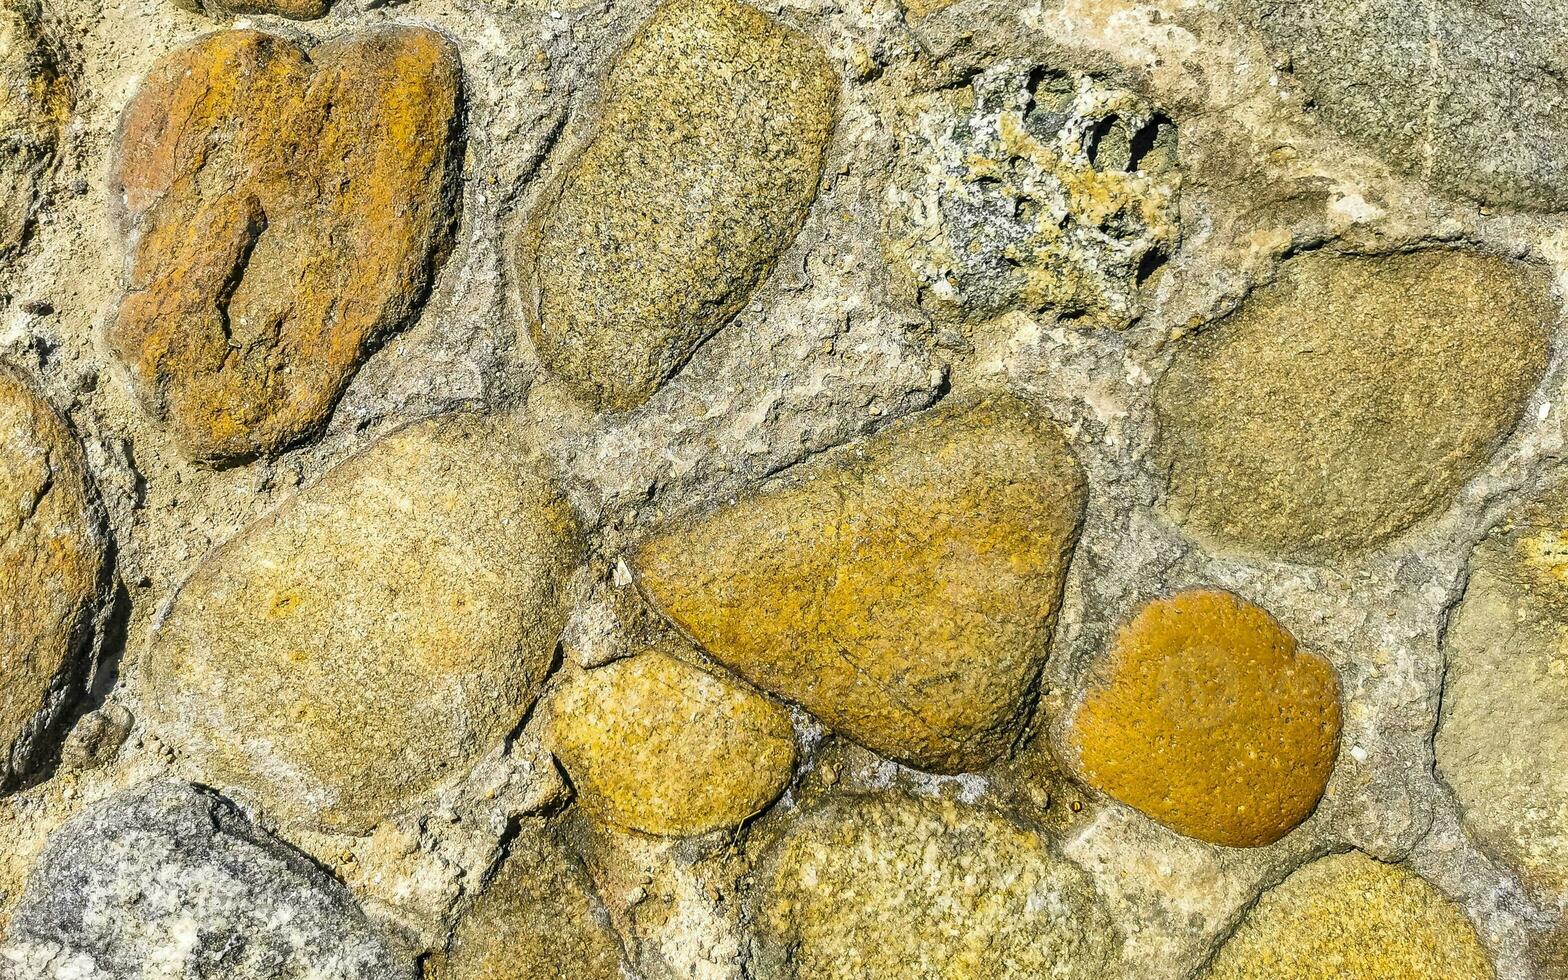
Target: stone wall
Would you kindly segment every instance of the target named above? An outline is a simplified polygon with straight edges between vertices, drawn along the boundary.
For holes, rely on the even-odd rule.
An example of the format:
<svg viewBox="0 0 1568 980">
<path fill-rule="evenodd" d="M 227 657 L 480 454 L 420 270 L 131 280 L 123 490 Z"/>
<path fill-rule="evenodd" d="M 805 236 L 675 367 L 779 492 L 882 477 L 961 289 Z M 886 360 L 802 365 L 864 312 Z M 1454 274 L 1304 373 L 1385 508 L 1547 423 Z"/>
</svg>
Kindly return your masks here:
<svg viewBox="0 0 1568 980">
<path fill-rule="evenodd" d="M 1568 971 L 1568 420 L 1560 303 L 1568 257 L 1568 3 L 1561 0 L 769 0 L 191 0 L 0 0 L 0 977 L 4 980 L 532 980 L 536 978 L 1323 980 L 1562 980 Z"/>
</svg>

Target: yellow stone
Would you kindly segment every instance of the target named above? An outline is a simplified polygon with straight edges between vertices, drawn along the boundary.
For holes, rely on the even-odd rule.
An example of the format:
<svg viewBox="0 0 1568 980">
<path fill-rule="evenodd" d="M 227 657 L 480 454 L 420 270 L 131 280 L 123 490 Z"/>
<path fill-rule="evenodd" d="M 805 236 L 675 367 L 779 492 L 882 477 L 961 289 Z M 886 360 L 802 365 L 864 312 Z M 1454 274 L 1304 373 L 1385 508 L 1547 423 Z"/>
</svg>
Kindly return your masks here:
<svg viewBox="0 0 1568 980">
<path fill-rule="evenodd" d="M 795 755 L 792 724 L 787 710 L 739 684 L 658 653 L 644 653 L 573 677 L 550 701 L 550 745 L 573 781 L 580 805 L 599 819 L 648 834 L 671 836 L 693 835 L 741 824 L 775 800 L 791 779 Z"/>
<path fill-rule="evenodd" d="M 39 5 L 33 0 L 0 0 L 0 97 L 0 185 L 0 260 L 8 260 L 18 252 L 28 232 L 42 179 L 54 161 L 60 134 L 69 113 L 68 91 L 56 53 L 42 29 Z"/>
<path fill-rule="evenodd" d="M 1118 632 L 1108 653 L 1099 661 L 1066 729 L 1070 754 L 1089 784 L 1183 834 L 1214 843 L 1255 847 L 1278 840 L 1313 812 L 1332 772 L 1341 722 L 1337 675 L 1325 658 L 1298 649 L 1295 639 L 1261 608 L 1218 590 L 1192 590 L 1149 603 Z"/>
<path fill-rule="evenodd" d="M 1283 883 L 1263 895 L 1221 950 L 1205 975 L 1205 980 L 1493 980 L 1495 975 L 1470 923 L 1456 906 L 1425 881 L 1404 867 L 1380 863 L 1356 851 L 1320 859 L 1294 872 Z"/>
<path fill-rule="evenodd" d="M 604 99 L 590 140 L 547 192 L 539 217 L 524 233 L 519 251 L 529 332 L 543 364 L 581 397 L 599 408 L 622 410 L 639 405 L 685 364 L 699 344 L 733 318 L 800 229 L 817 192 L 840 84 L 826 56 L 809 37 L 736 0 L 670 0 L 659 7 L 616 60 L 603 83 Z"/>
<path fill-rule="evenodd" d="M 631 562 L 640 589 L 661 612 L 719 661 L 757 686 L 799 704 L 833 729 L 875 751 L 921 768 L 951 773 L 981 768 L 1006 750 L 1018 734 L 1053 631 L 1066 563 L 1075 544 L 1086 498 L 1083 473 L 1061 432 L 1042 411 L 1010 396 L 955 398 L 857 444 L 814 458 L 727 506 L 674 521 L 637 549 Z"/>
<path fill-rule="evenodd" d="M 140 664 L 145 704 L 159 734 L 182 750 L 196 777 L 209 784 L 244 786 L 282 819 L 331 830 L 365 831 L 396 808 L 458 775 L 515 728 L 533 702 L 549 667 L 564 619 L 562 591 L 580 553 L 580 529 L 558 486 L 503 428 L 476 416 L 456 415 L 413 424 L 372 444 L 208 556 L 179 590 Z"/>
<path fill-rule="evenodd" d="M 20 375 L 0 364 L 0 790 L 37 762 L 50 728 L 58 720 L 87 671 L 96 610 L 105 590 L 105 539 L 90 486 L 85 455 L 65 422 Z"/>
</svg>

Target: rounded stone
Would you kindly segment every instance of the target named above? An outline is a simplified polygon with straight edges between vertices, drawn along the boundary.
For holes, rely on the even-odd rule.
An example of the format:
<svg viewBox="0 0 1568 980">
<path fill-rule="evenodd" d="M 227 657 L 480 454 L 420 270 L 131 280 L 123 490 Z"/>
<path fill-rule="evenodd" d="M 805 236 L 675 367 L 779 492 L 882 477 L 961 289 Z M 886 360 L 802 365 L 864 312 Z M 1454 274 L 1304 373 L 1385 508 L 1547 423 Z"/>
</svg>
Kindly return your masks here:
<svg viewBox="0 0 1568 980">
<path fill-rule="evenodd" d="M 68 88 L 56 53 L 41 25 L 41 7 L 33 0 L 0 0 L 0 78 L 6 82 L 0 86 L 0 166 L 0 262 L 16 256 L 27 237 L 43 181 L 55 157 L 61 132 L 69 114 Z"/>
<path fill-rule="evenodd" d="M 44 753 L 49 733 L 90 671 L 96 615 L 107 592 L 107 544 L 82 449 L 64 420 L 22 376 L 0 364 L 0 789 L 34 767 Z"/>
<path fill-rule="evenodd" d="M 174 597 L 141 664 L 146 706 L 158 730 L 186 752 L 205 780 L 246 787 L 283 818 L 348 831 L 365 830 L 400 805 L 462 771 L 514 729 L 532 703 L 551 661 L 564 618 L 561 593 L 580 550 L 578 523 L 560 490 L 502 427 L 474 416 L 458 415 L 417 423 L 391 434 L 336 468 L 205 559 Z"/>
<path fill-rule="evenodd" d="M 509 846 L 501 867 L 458 922 L 450 948 L 433 956 L 427 964 L 428 980 L 540 980 L 547 977 L 568 977 L 572 980 L 623 980 L 621 947 L 604 910 L 593 895 L 588 876 L 573 855 L 542 820 L 526 819 Z"/>
<path fill-rule="evenodd" d="M 423 27 L 383 27 L 339 37 L 306 51 L 291 40 L 250 30 L 218 31 L 160 60 L 142 84 L 122 120 L 116 188 L 129 246 L 126 291 L 106 335 L 148 413 L 169 425 L 182 451 L 197 461 L 223 462 L 275 453 L 318 432 L 365 355 L 417 315 L 458 221 L 463 75 L 454 43 Z"/>
<path fill-rule="evenodd" d="M 1082 471 L 1060 429 L 1040 410 L 1012 396 L 972 396 L 950 400 L 861 442 L 813 458 L 740 498 L 709 512 L 678 518 L 652 536 L 631 557 L 636 582 L 655 607 L 718 661 L 761 689 L 797 703 L 833 729 L 875 751 L 919 768 L 948 772 L 972 771 L 993 762 L 1017 739 L 1053 632 L 1067 562 L 1076 542 L 1087 494 Z"/>
<path fill-rule="evenodd" d="M 522 235 L 520 262 L 529 332 L 541 361 L 580 397 L 601 409 L 624 410 L 642 403 L 687 362 L 697 347 L 735 315 L 799 230 L 817 193 L 840 85 L 827 57 L 809 37 L 736 0 L 667 0 L 637 32 L 602 82 L 603 97 L 591 137 L 547 191 L 538 216 Z"/>
<path fill-rule="evenodd" d="M 1542 891 L 1568 894 L 1568 489 L 1557 486 L 1529 503 L 1479 544 L 1471 557 L 1465 594 L 1450 616 L 1444 639 L 1445 671 L 1441 716 L 1435 747 L 1439 774 L 1452 788 L 1462 808 L 1466 829 L 1482 846 Z"/>
<path fill-rule="evenodd" d="M 1184 835 L 1227 846 L 1260 846 L 1280 839 L 1313 812 L 1333 771 L 1341 720 L 1337 674 L 1325 658 L 1298 649 L 1295 639 L 1264 610 L 1221 590 L 1192 590 L 1151 602 L 1118 631 L 1108 652 L 1098 661 L 1065 729 L 1072 761 L 1090 785 Z"/>
<path fill-rule="evenodd" d="M 1476 934 L 1461 910 L 1425 881 L 1404 867 L 1380 863 L 1356 851 L 1322 858 L 1298 870 L 1261 897 L 1211 963 L 1202 980 L 1493 980 L 1494 972 Z"/>
<path fill-rule="evenodd" d="M 576 676 L 550 699 L 550 744 L 577 788 L 580 805 L 602 820 L 655 836 L 687 836 L 734 826 L 759 813 L 781 793 L 792 776 L 795 757 L 794 730 L 787 710 L 748 688 L 662 654 L 644 653 Z"/>
<path fill-rule="evenodd" d="M 304 855 L 252 825 L 229 801 L 187 785 L 159 782 L 121 793 L 76 815 L 52 835 L 29 879 L 0 949 L 0 976 L 29 980 L 151 980 L 276 980 L 285 976 L 338 980 L 413 980 L 412 967 L 391 952 L 342 885 Z"/>
<path fill-rule="evenodd" d="M 1169 484 L 1167 510 L 1191 531 L 1220 545 L 1287 559 L 1316 558 L 1363 550 L 1387 541 L 1443 506 L 1476 473 L 1515 425 L 1546 366 L 1550 332 L 1559 315 L 1545 270 L 1482 255 L 1441 249 L 1377 257 L 1346 257 L 1316 252 L 1287 261 L 1275 282 L 1256 290 L 1236 312 L 1181 345 L 1153 397 L 1159 433 L 1154 456 Z"/>
<path fill-rule="evenodd" d="M 1056 854 L 1041 834 L 988 810 L 967 807 L 950 799 L 910 798 L 887 794 L 840 799 L 795 821 L 761 859 L 755 917 L 759 930 L 759 955 L 755 965 L 760 980 L 849 980 L 866 977 L 935 980 L 956 977 L 984 977 L 990 980 L 1099 980 L 1117 960 L 1121 941 L 1085 873 Z"/>
</svg>

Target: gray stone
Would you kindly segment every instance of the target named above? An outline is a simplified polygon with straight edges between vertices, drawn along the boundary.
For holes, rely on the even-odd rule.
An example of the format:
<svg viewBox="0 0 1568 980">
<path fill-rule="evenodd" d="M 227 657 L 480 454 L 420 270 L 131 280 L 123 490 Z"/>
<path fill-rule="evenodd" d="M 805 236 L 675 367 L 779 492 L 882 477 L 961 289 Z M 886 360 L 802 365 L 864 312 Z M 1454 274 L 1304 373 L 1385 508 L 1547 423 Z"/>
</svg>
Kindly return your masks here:
<svg viewBox="0 0 1568 980">
<path fill-rule="evenodd" d="M 1341 134 L 1437 189 L 1491 203 L 1552 210 L 1568 207 L 1568 181 L 1560 177 L 1568 167 L 1568 57 L 1559 40 L 1568 29 L 1568 5 L 1550 0 L 1228 0 L 1246 21 L 1259 28 L 1271 46 L 1288 56 L 1291 69 L 1312 97 L 1317 115 Z"/>
<path fill-rule="evenodd" d="M 55 833 L 31 875 L 0 952 L 0 975 L 7 980 L 340 980 L 412 980 L 411 967 L 398 961 L 342 886 L 299 853 L 254 826 L 232 804 L 217 795 L 180 783 L 154 783 L 117 795 L 73 818 Z"/>
</svg>

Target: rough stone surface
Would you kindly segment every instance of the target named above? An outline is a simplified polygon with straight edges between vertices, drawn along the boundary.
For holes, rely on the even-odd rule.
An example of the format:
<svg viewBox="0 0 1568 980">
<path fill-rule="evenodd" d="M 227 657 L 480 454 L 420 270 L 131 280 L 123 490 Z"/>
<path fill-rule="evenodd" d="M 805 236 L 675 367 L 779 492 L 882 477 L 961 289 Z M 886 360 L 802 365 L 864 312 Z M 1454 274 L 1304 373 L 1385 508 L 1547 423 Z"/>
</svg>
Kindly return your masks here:
<svg viewBox="0 0 1568 980">
<path fill-rule="evenodd" d="M 1014 309 L 1067 316 L 1082 327 L 1127 327 L 1140 316 L 1145 301 L 1139 288 L 1174 249 L 1179 238 L 1176 126 L 1137 94 L 1082 74 L 1007 61 L 980 72 L 963 88 L 915 95 L 897 123 L 901 150 L 888 195 L 896 203 L 886 245 L 891 261 L 910 279 L 921 308 L 940 321 L 985 319 Z"/>
<path fill-rule="evenodd" d="M 1444 646 L 1446 668 L 1442 718 L 1436 741 L 1438 770 L 1462 804 L 1466 826 L 1487 848 L 1542 890 L 1568 893 L 1568 672 L 1568 506 L 1568 492 L 1559 486 L 1533 501 L 1481 543 L 1472 555 L 1464 597 L 1450 618 Z"/>
<path fill-rule="evenodd" d="M 168 424 L 185 452 L 198 460 L 224 461 L 275 452 L 320 428 L 363 357 L 387 335 L 409 322 L 420 306 L 456 221 L 461 73 L 456 48 L 435 30 L 399 26 L 349 35 L 306 51 L 290 40 L 249 30 L 214 33 L 163 61 L 149 75 L 123 117 L 117 184 L 130 242 L 127 291 L 108 333 L 109 343 L 126 364 L 147 411 Z"/>
<path fill-rule="evenodd" d="M 601 819 L 644 833 L 676 836 L 697 834 L 741 824 L 775 800 L 790 780 L 795 757 L 794 730 L 787 711 L 743 685 L 651 651 L 578 675 L 551 699 L 551 744 L 577 789 L 581 803 Z"/>
<path fill-rule="evenodd" d="M 191 12 L 216 17 L 239 16 L 256 14 L 277 16 L 295 20 L 307 20 L 325 16 L 330 6 L 330 0 L 171 0 L 175 5 Z"/>
<path fill-rule="evenodd" d="M 1102 977 L 1116 956 L 1119 940 L 1084 872 L 1057 856 L 1042 835 L 1004 817 L 949 801 L 912 799 L 890 794 L 840 800 L 802 818 L 764 857 L 757 913 L 760 937 L 756 974 L 763 980 L 876 978 L 1020 980 L 1044 976 L 1072 980 Z"/>
<path fill-rule="evenodd" d="M 1341 554 L 1383 543 L 1446 504 L 1517 422 L 1545 367 L 1550 330 L 1558 315 L 1541 272 L 1481 255 L 1434 250 L 1379 257 L 1340 257 L 1320 252 L 1293 259 L 1281 269 L 1278 281 L 1259 290 L 1236 312 L 1182 347 L 1155 394 L 1160 429 L 1158 461 L 1169 482 L 1168 509 L 1193 532 L 1231 546 L 1291 560 Z"/>
<path fill-rule="evenodd" d="M 573 980 L 623 980 L 621 948 L 576 857 L 542 820 L 528 820 L 511 843 L 503 863 L 459 922 L 452 948 L 433 958 L 427 967 L 428 980 L 536 980 L 547 977 L 569 977 Z"/>
<path fill-rule="evenodd" d="M 57 53 L 42 31 L 39 5 L 31 0 L 3 0 L 0 4 L 0 112 L 0 263 L 13 258 L 24 242 L 44 176 L 55 157 L 61 128 L 65 124 L 70 104 Z"/>
<path fill-rule="evenodd" d="M 1322 858 L 1291 874 L 1284 882 L 1263 895 L 1216 957 L 1203 980 L 1492 980 L 1494 973 L 1472 927 L 1458 908 L 1423 879 L 1401 866 L 1380 863 L 1356 851 Z"/>
<path fill-rule="evenodd" d="M 274 980 L 288 976 L 324 980 L 413 980 L 413 970 L 388 949 L 344 887 L 298 852 L 254 826 L 228 801 L 185 784 L 158 782 L 118 795 L 83 812 L 57 831 L 37 864 L 0 948 L 0 975 L 12 980 Z"/>
<path fill-rule="evenodd" d="M 1568 5 L 1552 0 L 1227 0 L 1287 58 L 1290 71 L 1312 95 L 1314 115 L 1392 165 L 1445 191 L 1496 204 L 1553 209 L 1568 207 L 1568 183 L 1560 177 L 1568 165 L 1568 60 L 1558 39 L 1568 27 Z"/>
<path fill-rule="evenodd" d="M 811 460 L 729 506 L 675 522 L 639 547 L 632 561 L 639 586 L 661 612 L 721 662 L 760 687 L 798 703 L 833 729 L 885 755 L 925 769 L 956 772 L 979 768 L 1006 750 L 1017 734 L 1053 628 L 1065 565 L 1076 539 L 1086 496 L 1082 471 L 1058 429 L 1042 411 L 1008 395 L 954 400 L 843 451 Z"/>
<path fill-rule="evenodd" d="M 811 39 L 737 0 L 668 0 L 637 33 L 603 81 L 605 98 L 591 138 L 557 185 L 548 190 L 540 216 L 525 233 L 520 261 L 526 281 L 524 303 L 532 339 L 543 363 L 595 407 L 618 410 L 637 406 L 682 366 L 694 350 L 737 312 L 799 230 L 818 188 L 839 86 L 835 71 Z"/>
<path fill-rule="evenodd" d="M 457 774 L 508 734 L 530 707 L 550 662 L 564 618 L 561 597 L 579 548 L 577 517 L 521 445 L 478 417 L 458 415 L 414 424 L 372 445 L 209 556 L 179 591 L 147 649 L 144 673 L 152 709 L 203 779 L 252 789 L 269 810 L 294 820 L 353 830 L 366 829 L 403 803 Z"/>
<path fill-rule="evenodd" d="M 0 363 L 0 790 L 40 761 L 55 723 L 90 672 L 95 613 L 104 596 L 105 542 L 82 448 L 63 420 L 32 385 L 13 370 Z"/>
<path fill-rule="evenodd" d="M 1221 590 L 1193 590 L 1149 603 L 1119 631 L 1109 651 L 1095 667 L 1070 722 L 1067 738 L 1071 753 L 1090 785 L 1184 834 L 1224 846 L 1259 846 L 1277 841 L 1313 812 L 1333 769 L 1340 727 L 1338 684 L 1333 668 L 1324 658 L 1298 649 L 1295 639 L 1262 609 Z"/>
</svg>

